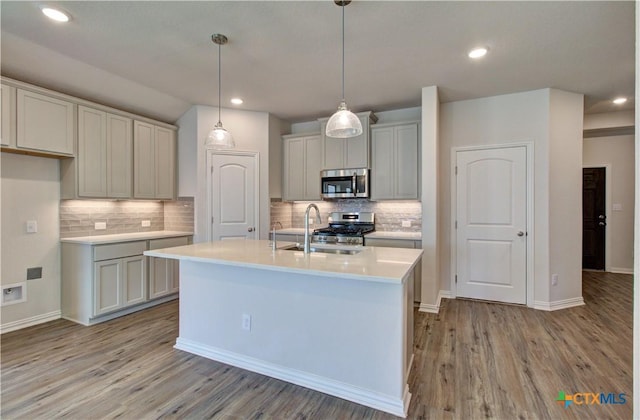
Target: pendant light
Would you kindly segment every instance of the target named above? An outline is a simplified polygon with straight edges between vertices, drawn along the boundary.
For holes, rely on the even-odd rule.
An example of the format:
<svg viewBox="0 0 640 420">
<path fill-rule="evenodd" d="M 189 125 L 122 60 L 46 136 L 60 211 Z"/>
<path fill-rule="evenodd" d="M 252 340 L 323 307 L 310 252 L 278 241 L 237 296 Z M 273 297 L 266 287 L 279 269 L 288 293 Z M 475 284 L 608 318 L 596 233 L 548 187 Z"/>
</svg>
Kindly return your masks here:
<svg viewBox="0 0 640 420">
<path fill-rule="evenodd" d="M 213 34 L 211 37 L 213 42 L 218 45 L 218 122 L 209 133 L 205 141 L 205 147 L 210 147 L 216 149 L 231 149 L 235 147 L 235 143 L 230 132 L 223 128 L 220 116 L 221 112 L 221 45 L 225 45 L 229 39 L 225 35 L 219 34 Z"/>
<path fill-rule="evenodd" d="M 363 133 L 362 125 L 358 117 L 353 113 L 347 109 L 345 98 L 345 49 L 344 45 L 345 31 L 345 26 L 344 9 L 346 5 L 350 4 L 351 0 L 334 0 L 335 4 L 342 7 L 342 99 L 336 113 L 331 116 L 327 123 L 325 132 L 327 136 L 337 138 L 348 138 L 358 136 Z"/>
</svg>

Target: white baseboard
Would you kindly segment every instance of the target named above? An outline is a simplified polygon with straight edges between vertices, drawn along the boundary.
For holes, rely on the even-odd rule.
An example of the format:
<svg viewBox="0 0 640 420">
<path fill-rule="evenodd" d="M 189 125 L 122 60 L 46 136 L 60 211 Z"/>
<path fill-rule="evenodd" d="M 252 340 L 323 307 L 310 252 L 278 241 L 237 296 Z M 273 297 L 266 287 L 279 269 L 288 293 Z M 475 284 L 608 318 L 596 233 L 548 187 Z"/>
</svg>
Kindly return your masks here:
<svg viewBox="0 0 640 420">
<path fill-rule="evenodd" d="M 574 298 L 556 301 L 549 302 L 543 301 L 534 301 L 534 309 L 542 310 L 547 311 L 552 311 L 570 308 L 573 307 L 581 306 L 585 305 L 583 297 Z"/>
<path fill-rule="evenodd" d="M 4 324 L 0 325 L 0 334 L 13 331 L 32 326 L 51 321 L 56 320 L 61 318 L 61 311 L 59 310 L 44 314 L 43 314 L 20 320 L 11 322 Z"/>
<path fill-rule="evenodd" d="M 611 267 L 610 270 L 611 273 L 624 274 L 634 274 L 634 272 L 633 268 L 627 268 Z"/>
<path fill-rule="evenodd" d="M 318 391 L 402 417 L 406 417 L 411 397 L 408 386 L 405 386 L 403 398 L 396 398 L 328 378 L 286 367 L 239 354 L 201 344 L 190 340 L 177 337 L 175 348 L 213 360 L 258 373 Z"/>
<path fill-rule="evenodd" d="M 419 312 L 433 313 L 437 314 L 441 305 L 441 302 L 443 298 L 449 299 L 453 299 L 451 292 L 447 290 L 440 290 L 438 295 L 437 300 L 435 305 L 431 304 L 426 304 L 420 303 L 419 308 Z"/>
</svg>

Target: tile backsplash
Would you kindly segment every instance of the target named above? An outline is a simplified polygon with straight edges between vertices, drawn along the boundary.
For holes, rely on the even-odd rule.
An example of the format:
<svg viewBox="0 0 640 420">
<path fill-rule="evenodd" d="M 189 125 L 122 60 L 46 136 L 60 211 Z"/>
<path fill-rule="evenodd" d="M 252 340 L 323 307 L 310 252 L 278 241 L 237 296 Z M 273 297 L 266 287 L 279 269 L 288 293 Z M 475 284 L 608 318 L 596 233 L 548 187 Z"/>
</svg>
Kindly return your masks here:
<svg viewBox="0 0 640 420">
<path fill-rule="evenodd" d="M 326 225 L 329 212 L 337 211 L 346 212 L 350 211 L 365 212 L 375 212 L 375 218 L 376 230 L 380 231 L 413 232 L 418 232 L 422 230 L 422 207 L 419 201 L 391 201 L 375 202 L 358 199 L 348 200 L 320 201 L 314 203 L 319 207 L 323 224 Z M 271 201 L 271 224 L 276 221 L 280 221 L 284 227 L 300 228 L 304 227 L 304 215 L 308 202 L 279 202 Z M 402 221 L 410 222 L 410 227 L 402 227 Z"/>
<path fill-rule="evenodd" d="M 60 237 L 65 238 L 72 237 L 165 230 L 193 231 L 193 198 L 181 198 L 176 201 L 167 202 L 147 201 L 119 201 L 97 200 L 60 200 Z M 106 230 L 96 230 L 94 224 L 98 222 L 106 223 Z M 142 228 L 142 221 L 150 221 L 150 226 Z"/>
</svg>

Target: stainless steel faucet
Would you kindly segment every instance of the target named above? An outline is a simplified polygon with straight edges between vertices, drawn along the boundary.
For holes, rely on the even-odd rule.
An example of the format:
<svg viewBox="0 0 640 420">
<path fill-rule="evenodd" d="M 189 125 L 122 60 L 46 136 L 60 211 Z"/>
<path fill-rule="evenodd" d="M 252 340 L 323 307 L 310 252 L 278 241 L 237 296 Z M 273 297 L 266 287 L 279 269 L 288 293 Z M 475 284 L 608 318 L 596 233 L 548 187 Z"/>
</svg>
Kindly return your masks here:
<svg viewBox="0 0 640 420">
<path fill-rule="evenodd" d="M 304 253 L 306 254 L 310 253 L 310 245 L 309 224 L 309 217 L 311 208 L 314 208 L 316 212 L 316 223 L 318 224 L 322 223 L 319 208 L 314 204 L 312 203 L 307 206 L 305 213 L 304 222 L 305 235 L 304 238 Z"/>
<path fill-rule="evenodd" d="M 282 230 L 283 226 L 280 221 L 277 221 L 273 223 L 272 230 L 272 239 L 271 244 L 273 252 L 274 251 L 277 249 L 276 230 L 276 225 L 279 225 Z"/>
</svg>

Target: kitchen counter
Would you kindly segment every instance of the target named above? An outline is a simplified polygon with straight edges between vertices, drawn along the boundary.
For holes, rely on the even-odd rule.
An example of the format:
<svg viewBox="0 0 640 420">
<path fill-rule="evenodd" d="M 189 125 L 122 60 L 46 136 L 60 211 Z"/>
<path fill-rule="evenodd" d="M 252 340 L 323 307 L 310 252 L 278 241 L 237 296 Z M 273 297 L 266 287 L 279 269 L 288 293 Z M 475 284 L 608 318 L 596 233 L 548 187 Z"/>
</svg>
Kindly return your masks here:
<svg viewBox="0 0 640 420">
<path fill-rule="evenodd" d="M 147 251 L 144 255 L 180 260 L 179 336 L 174 348 L 296 384 L 400 416 L 406 417 L 411 397 L 408 386 L 408 379 L 413 360 L 413 280 L 413 270 L 422 257 L 422 250 L 367 247 L 347 247 L 362 251 L 354 255 L 311 253 L 281 249 L 293 243 L 278 242 L 279 249 L 272 251 L 267 240 L 227 240 Z"/>
<path fill-rule="evenodd" d="M 79 237 L 61 238 L 60 242 L 91 245 L 95 245 L 135 241 L 142 240 L 156 239 L 176 237 L 187 236 L 192 236 L 194 232 L 172 231 L 151 231 L 149 232 L 138 232 L 117 234 L 97 235 Z"/>
<path fill-rule="evenodd" d="M 279 242 L 277 251 L 272 251 L 268 240 L 227 240 L 194 244 L 180 247 L 147 251 L 143 254 L 150 256 L 175 259 L 264 269 L 274 271 L 322 275 L 330 274 L 335 277 L 369 281 L 400 283 L 406 278 L 422 255 L 422 250 L 415 250 L 357 246 L 347 246 L 348 249 L 361 251 L 353 255 L 340 255 L 316 252 L 306 255 L 301 251 L 296 251 L 283 249 L 296 244 L 289 242 Z M 340 246 L 313 244 L 314 248 L 340 248 Z"/>
</svg>

